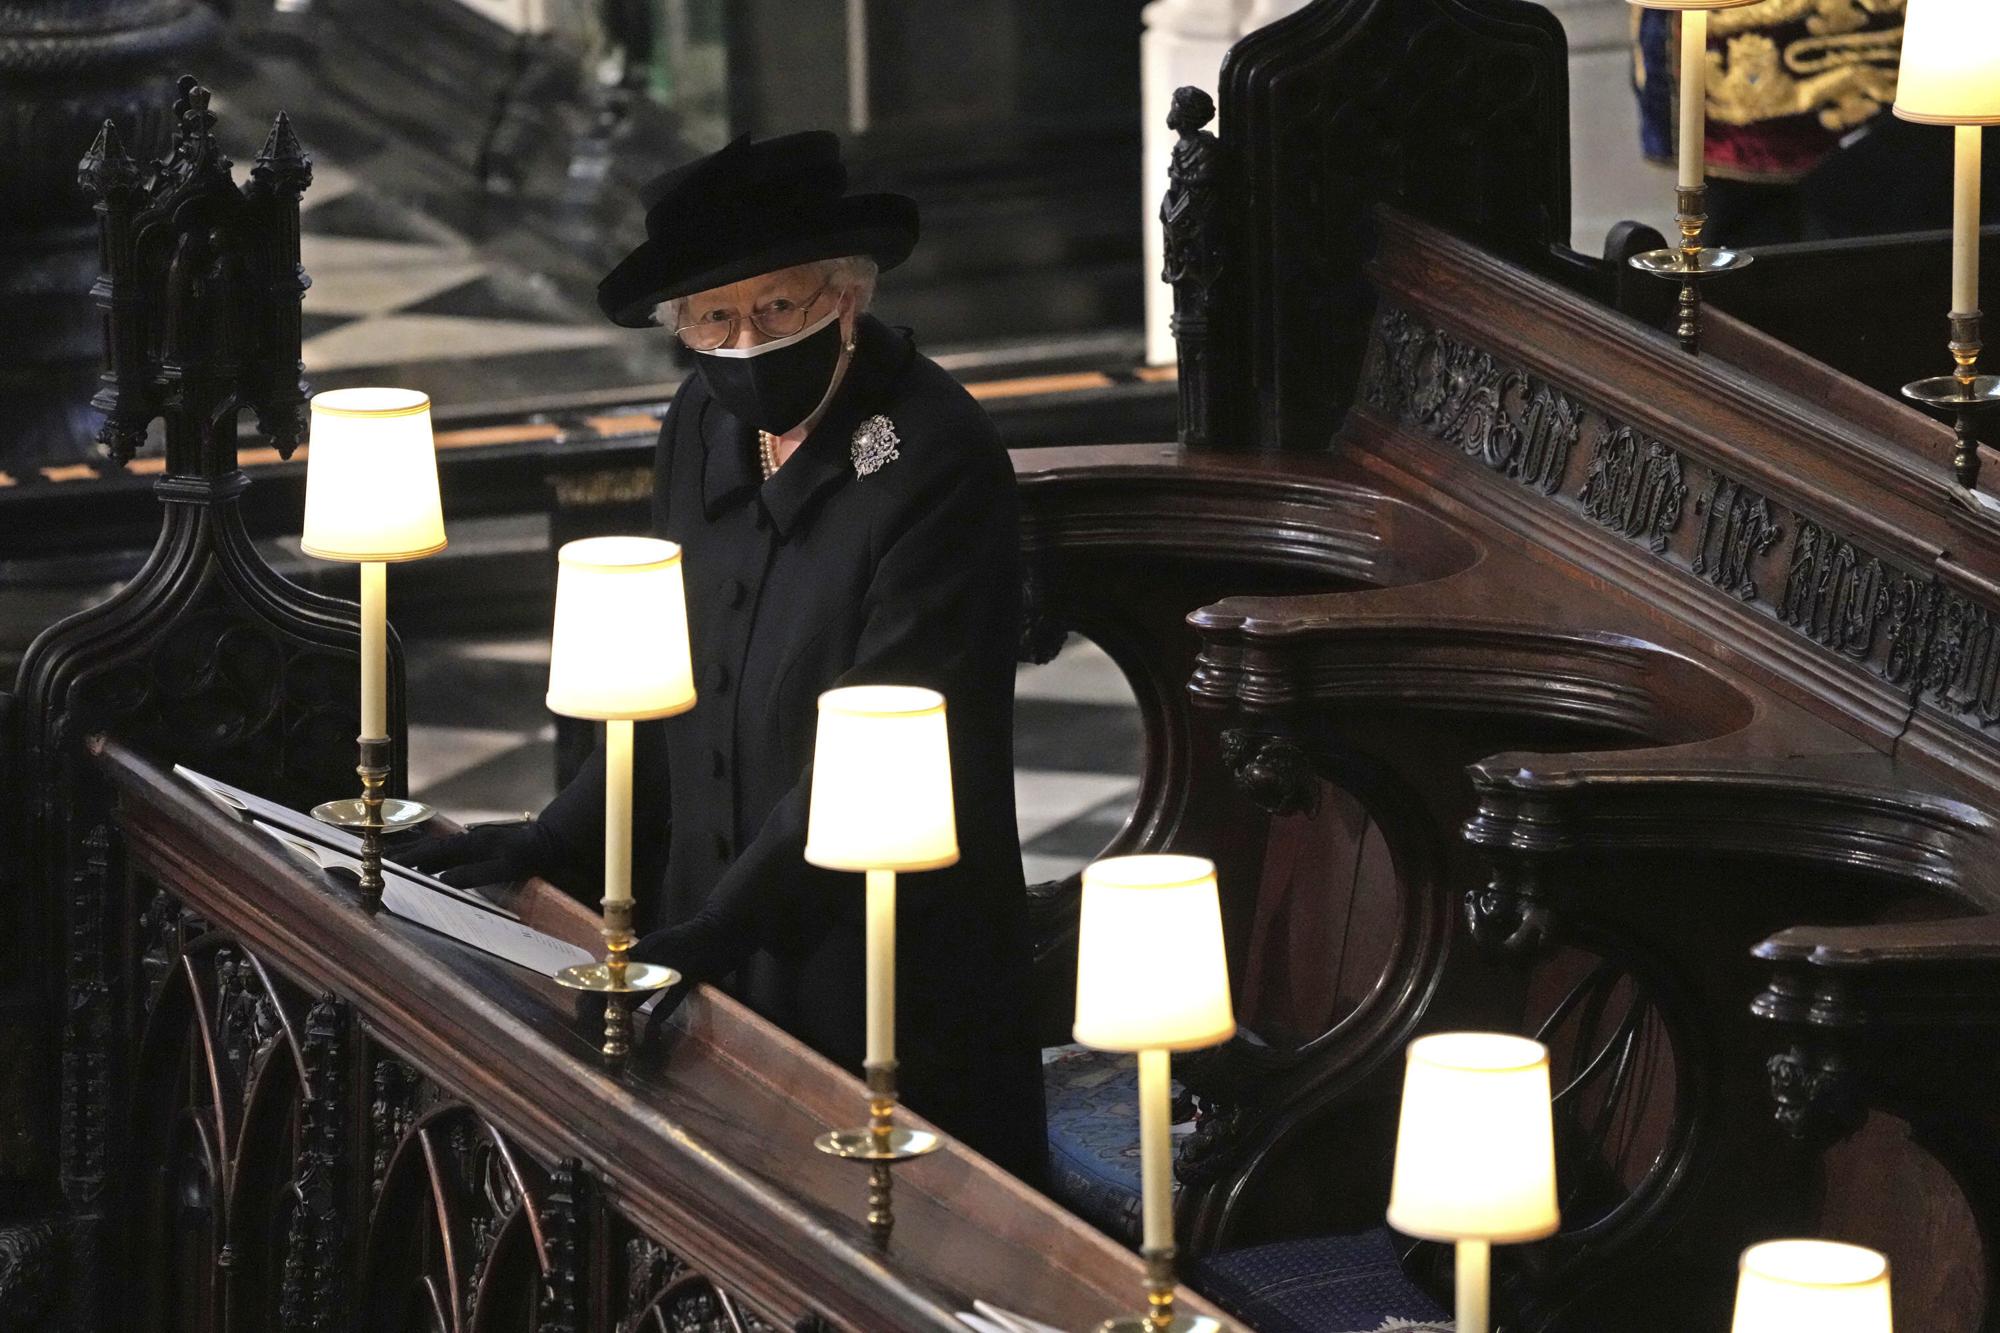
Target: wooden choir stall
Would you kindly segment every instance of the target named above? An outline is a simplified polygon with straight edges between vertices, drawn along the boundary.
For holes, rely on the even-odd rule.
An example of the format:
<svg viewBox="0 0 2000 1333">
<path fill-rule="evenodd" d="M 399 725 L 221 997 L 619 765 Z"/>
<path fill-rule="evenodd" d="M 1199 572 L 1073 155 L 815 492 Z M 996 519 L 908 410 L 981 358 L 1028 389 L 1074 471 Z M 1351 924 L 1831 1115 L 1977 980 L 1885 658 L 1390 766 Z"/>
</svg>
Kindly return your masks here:
<svg viewBox="0 0 2000 1333">
<path fill-rule="evenodd" d="M 1623 263 L 1660 239 L 1628 224 L 1602 260 L 1570 250 L 1566 50 L 1559 22 L 1525 0 L 1319 0 L 1235 47 L 1215 99 L 1184 90 L 1166 220 L 1180 344 L 1181 441 L 1016 451 L 1025 562 L 1023 662 L 1048 661 L 1070 633 L 1101 645 L 1133 684 L 1147 743 L 1139 806 L 1108 852 L 1186 851 L 1217 863 L 1239 1034 L 1178 1062 L 1175 1212 L 1184 1311 L 1247 1329 L 1349 1333 L 1450 1310 L 1449 1251 L 1384 1229 L 1405 1046 L 1423 1033 L 1476 1028 L 1536 1037 L 1552 1050 L 1560 1232 L 1494 1253 L 1494 1322 L 1507 1330 L 1725 1330 L 1743 1248 L 1784 1235 L 1858 1241 L 1890 1256 L 1899 1326 L 1938 1333 L 2000 1328 L 2000 525 L 1953 480 L 1953 431 L 1890 396 L 1881 335 L 1905 338 L 1911 375 L 1935 361 L 1937 293 L 1797 251 L 1708 289 L 1699 356 L 1676 345 L 1666 289 Z M 1053 1197 L 1035 1193 L 958 1144 L 897 1169 L 895 1238 L 879 1250 L 860 1217 L 861 1174 L 810 1146 L 862 1100 L 861 1085 L 718 991 L 702 988 L 651 1031 L 622 1071 L 598 1059 L 594 1018 L 557 986 L 384 913 L 250 831 L 171 773 L 177 762 L 299 806 L 352 787 L 357 609 L 278 578 L 243 534 L 235 414 L 251 407 L 281 450 L 299 441 L 295 204 L 310 170 L 282 124 L 241 188 L 216 168 L 204 104 L 183 106 L 177 152 L 148 184 L 112 139 L 91 153 L 107 238 L 108 441 L 128 457 L 155 416 L 167 422 L 159 547 L 119 595 L 45 632 L 6 699 L 8 811 L 0 1033 L 13 1065 L 0 1149 L 1 1328 L 585 1333 L 948 1330 L 981 1299 L 1068 1331 L 1133 1311 L 1142 1286 L 1129 1069 L 1061 1053 L 1048 1060 Z M 230 231 L 278 238 L 187 301 L 244 326 L 226 348 L 181 346 L 169 391 L 159 369 L 167 314 L 132 287 L 167 248 Z M 1069 1043 L 1079 884 L 1032 887 L 1044 1044 Z M 1815 327 L 1813 356 L 1729 315 L 1733 301 Z M 554 933 L 590 931 L 532 888 L 515 907 Z M 391 658 L 392 792 L 403 786 L 401 659 Z M 1926 272 L 1942 235 L 1878 246 Z M 1827 321 L 1869 321 L 1847 349 Z"/>
</svg>

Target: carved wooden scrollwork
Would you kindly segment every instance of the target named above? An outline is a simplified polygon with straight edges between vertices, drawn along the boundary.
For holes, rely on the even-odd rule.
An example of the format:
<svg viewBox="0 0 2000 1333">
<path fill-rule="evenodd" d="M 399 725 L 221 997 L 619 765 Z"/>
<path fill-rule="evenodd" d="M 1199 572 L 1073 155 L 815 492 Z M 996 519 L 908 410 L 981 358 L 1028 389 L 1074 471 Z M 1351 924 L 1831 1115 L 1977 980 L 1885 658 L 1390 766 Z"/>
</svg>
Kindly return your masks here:
<svg viewBox="0 0 2000 1333">
<path fill-rule="evenodd" d="M 1052 606 L 1051 575 L 1041 562 L 1029 557 L 1022 562 L 1021 631 L 1016 660 L 1025 664 L 1046 665 L 1060 653 L 1068 639 L 1068 630 L 1056 616 Z"/>
<path fill-rule="evenodd" d="M 225 1333 L 246 1327 L 294 1333 L 722 1333 L 778 1333 L 778 1327 L 726 1288 L 638 1234 L 603 1202 L 574 1158 L 543 1166 L 431 1078 L 367 1038 L 345 1001 L 300 990 L 225 933 L 209 929 L 167 894 L 140 883 L 130 920 L 131 964 L 149 994 L 132 1060 L 132 1097 L 116 1127 L 129 1145 L 130 1248 L 112 1249 L 120 1221 L 107 1218 L 105 1246 L 135 1278 L 135 1326 L 170 1333 Z M 34 1306 L 46 1293 L 6 1266 L 12 1253 L 36 1254 L 34 1234 L 0 1232 L 0 1312 Z M 117 842 L 100 828 L 91 873 L 107 875 Z"/>
<path fill-rule="evenodd" d="M 1465 891 L 1464 914 L 1467 932 L 1478 945 L 1493 952 L 1525 959 L 1537 957 L 1549 948 L 1558 934 L 1558 914 L 1542 889 L 1534 866 L 1498 856 L 1486 883 Z"/>
<path fill-rule="evenodd" d="M 633 1238 L 625 1244 L 626 1314 L 616 1325 L 617 1333 L 779 1333 L 774 1326 L 745 1307 L 739 1299 L 648 1239 Z"/>
<path fill-rule="evenodd" d="M 1274 815 L 1312 814 L 1317 810 L 1321 795 L 1319 778 L 1310 758 L 1297 743 L 1287 738 L 1243 729 L 1229 729 L 1222 734 L 1222 756 L 1238 788 L 1258 807 Z"/>
<path fill-rule="evenodd" d="M 463 1104 L 443 1101 L 417 1117 L 395 1147 L 370 1218 L 360 1286 L 363 1324 L 397 1333 L 459 1333 L 518 1326 L 508 1316 L 544 1309 L 549 1289 L 549 1229 L 545 1212 L 549 1191 L 548 1175 Z M 558 1285 L 567 1285 L 574 1277 L 558 1275 Z"/>
<path fill-rule="evenodd" d="M 348 1015 L 344 1006 L 330 994 L 316 1001 L 307 1016 L 302 1056 L 305 1097 L 298 1116 L 298 1147 L 291 1221 L 287 1236 L 279 1315 L 284 1333 L 330 1333 L 339 1327 L 339 1314 L 347 1305 L 341 1252 L 347 1236 L 340 1204 L 344 1197 L 343 1122 L 351 1106 L 346 1090 Z"/>
<path fill-rule="evenodd" d="M 581 1282 L 579 1273 L 580 1215 L 582 1180 L 581 1163 L 568 1158 L 551 1169 L 543 1214 L 545 1265 L 535 1333 L 582 1333 L 583 1325 Z"/>
<path fill-rule="evenodd" d="M 0 1328 L 44 1328 L 54 1309 L 58 1250 L 58 1229 L 52 1221 L 34 1221 L 0 1228 Z"/>
<path fill-rule="evenodd" d="M 341 1115 L 339 1053 L 348 1021 L 344 1008 L 328 996 L 310 1007 L 226 936 L 207 931 L 174 951 L 145 1018 L 132 1084 L 129 1129 L 139 1311 L 147 1328 L 203 1330 L 226 1308 L 275 1328 L 314 1329 L 325 1296 L 339 1293 L 334 1268 L 340 1242 L 335 1197 L 331 1190 Z"/>
<path fill-rule="evenodd" d="M 1858 1130 L 1866 1117 L 1857 1077 L 1844 1056 L 1819 1046 L 1795 1043 L 1766 1059 L 1774 1118 L 1792 1137 L 1823 1149 Z"/>
<path fill-rule="evenodd" d="M 1557 1082 L 1554 1089 L 1558 1166 L 1565 1230 L 1575 1233 L 1600 1225 L 1627 1208 L 1644 1207 L 1647 1198 L 1679 1165 L 1672 1145 L 1685 1138 L 1687 1126 L 1676 1112 L 1662 1116 L 1659 1108 L 1685 1105 L 1670 1094 L 1680 1073 L 1671 1021 L 1659 990 L 1650 983 L 1645 971 L 1620 958 L 1578 953 L 1559 960 L 1551 970 L 1568 981 L 1535 1029 L 1534 1036 L 1551 1049 Z"/>
</svg>

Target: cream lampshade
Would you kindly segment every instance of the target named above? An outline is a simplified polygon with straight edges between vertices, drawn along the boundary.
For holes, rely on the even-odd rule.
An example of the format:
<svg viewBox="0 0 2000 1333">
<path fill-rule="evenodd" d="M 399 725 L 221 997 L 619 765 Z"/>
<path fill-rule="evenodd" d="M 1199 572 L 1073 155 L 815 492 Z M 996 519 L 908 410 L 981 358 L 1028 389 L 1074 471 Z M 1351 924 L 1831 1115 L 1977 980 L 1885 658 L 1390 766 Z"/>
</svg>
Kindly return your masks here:
<svg viewBox="0 0 2000 1333">
<path fill-rule="evenodd" d="M 1485 1333 L 1489 1326 L 1490 1246 L 1545 1238 L 1558 1230 L 1548 1049 L 1537 1042 L 1503 1033 L 1444 1033 L 1410 1043 L 1387 1220 L 1398 1231 L 1421 1238 L 1456 1243 L 1456 1327 L 1462 1333 Z"/>
<path fill-rule="evenodd" d="M 418 391 L 398 388 L 350 388 L 319 393 L 312 397 L 302 549 L 320 559 L 357 562 L 395 562 L 432 555 L 446 547 L 428 396 Z"/>
<path fill-rule="evenodd" d="M 560 548 L 547 703 L 550 710 L 568 716 L 606 721 L 605 903 L 608 911 L 630 911 L 633 721 L 681 714 L 695 704 L 680 548 L 672 543 L 648 537 L 610 536 L 571 541 Z"/>
<path fill-rule="evenodd" d="M 865 685 L 827 690 L 819 699 L 805 860 L 820 867 L 850 871 L 922 871 L 951 865 L 959 860 L 944 698 L 933 690 L 907 686 Z"/>
<path fill-rule="evenodd" d="M 1891 1294 L 1888 1259 L 1876 1251 L 1859 1246 L 1815 1240 L 1780 1240 L 1752 1246 L 1742 1256 L 1732 1333 L 1892 1333 Z"/>
<path fill-rule="evenodd" d="M 1215 865 L 1195 856 L 1155 854 L 1107 858 L 1087 866 L 1082 875 L 1074 1033 L 1076 1041 L 1099 1049 L 1137 1053 L 1142 1202 L 1142 1253 L 1147 1261 L 1150 1315 L 1144 1320 L 1114 1320 L 1100 1327 L 1099 1333 L 1208 1333 L 1218 1327 L 1205 1317 L 1177 1318 L 1173 1315 L 1175 1232 L 1172 1207 L 1171 1052 L 1212 1046 L 1235 1033 Z"/>
<path fill-rule="evenodd" d="M 1529 1241 L 1553 1235 L 1559 1224 L 1554 1173 L 1549 1057 L 1545 1047 L 1529 1039 L 1494 1033 L 1445 1033 L 1420 1038 L 1409 1045 L 1388 1222 L 1403 1234 L 1436 1241 L 1481 1240 L 1500 1243 Z"/>
<path fill-rule="evenodd" d="M 1082 877 L 1074 1035 L 1077 1041 L 1106 1051 L 1189 1050 L 1221 1043 L 1235 1032 L 1214 864 L 1203 858 L 1177 855 L 1140 855 L 1105 859 L 1087 866 Z"/>
<path fill-rule="evenodd" d="M 1908 0 L 1901 52 L 1901 65 L 1894 111 L 1901 118 L 1924 123 L 1958 125 L 2000 125 L 2000 5 L 1991 0 Z"/>
<path fill-rule="evenodd" d="M 680 548 L 672 543 L 648 537 L 612 536 L 571 541 L 560 548 L 547 706 L 561 715 L 600 720 L 638 720 L 665 717 L 685 711 L 695 703 Z"/>
</svg>

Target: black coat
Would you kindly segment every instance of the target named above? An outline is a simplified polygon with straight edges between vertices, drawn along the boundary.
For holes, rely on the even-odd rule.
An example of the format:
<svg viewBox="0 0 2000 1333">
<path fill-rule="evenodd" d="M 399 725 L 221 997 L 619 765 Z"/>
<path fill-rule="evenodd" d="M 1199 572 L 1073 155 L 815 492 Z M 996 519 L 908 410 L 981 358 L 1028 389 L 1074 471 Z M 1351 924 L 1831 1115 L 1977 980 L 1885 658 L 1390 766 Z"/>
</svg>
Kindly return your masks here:
<svg viewBox="0 0 2000 1333">
<path fill-rule="evenodd" d="M 982 408 L 903 334 L 864 316 L 850 368 L 820 425 L 768 483 L 760 480 L 756 433 L 714 402 L 698 374 L 683 384 L 663 423 L 655 463 L 655 530 L 682 546 L 698 702 L 687 714 L 638 727 L 635 760 L 635 890 L 641 929 L 657 932 L 640 950 L 704 980 L 724 981 L 754 1009 L 856 1073 L 864 1047 L 863 876 L 820 870 L 803 862 L 817 695 L 840 684 L 887 683 L 929 686 L 946 696 L 961 861 L 948 869 L 899 876 L 898 1054 L 903 1101 L 1020 1176 L 1039 1180 L 1045 1149 L 1040 1064 L 1031 1022 L 1030 950 L 1012 781 L 1013 683 L 1019 624 L 1018 518 L 1012 466 Z M 541 816 L 565 862 L 552 877 L 586 899 L 601 893 L 602 767 L 599 758 Z M 863 477 L 849 456 L 857 426 L 880 415 L 894 428 L 899 456 Z"/>
</svg>

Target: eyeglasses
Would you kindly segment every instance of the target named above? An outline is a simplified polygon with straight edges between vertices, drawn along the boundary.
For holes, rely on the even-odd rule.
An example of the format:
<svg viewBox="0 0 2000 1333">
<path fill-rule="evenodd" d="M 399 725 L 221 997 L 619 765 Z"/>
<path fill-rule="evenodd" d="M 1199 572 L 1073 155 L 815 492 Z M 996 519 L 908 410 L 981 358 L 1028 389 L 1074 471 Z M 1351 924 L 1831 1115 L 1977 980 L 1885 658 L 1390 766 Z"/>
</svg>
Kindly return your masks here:
<svg viewBox="0 0 2000 1333">
<path fill-rule="evenodd" d="M 809 311 L 824 295 L 831 283 L 831 278 L 801 303 L 786 298 L 778 298 L 754 308 L 748 318 L 753 327 L 767 339 L 779 339 L 799 333 L 806 325 Z M 674 332 L 686 346 L 695 351 L 712 351 L 735 341 L 742 315 L 723 315 L 718 311 L 698 321 L 677 327 Z"/>
</svg>

